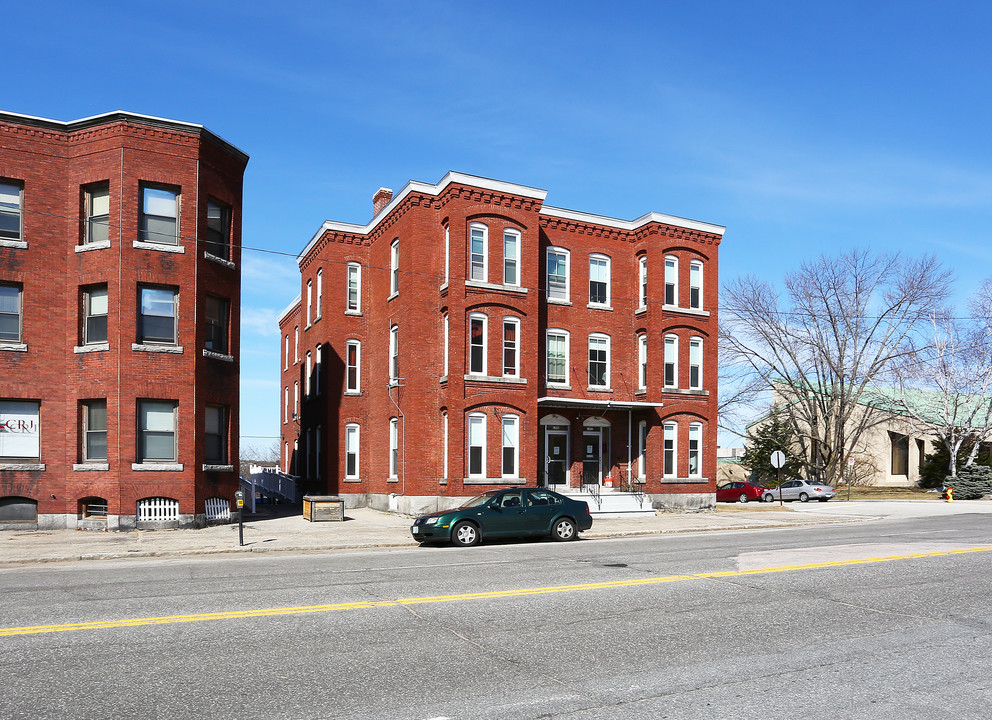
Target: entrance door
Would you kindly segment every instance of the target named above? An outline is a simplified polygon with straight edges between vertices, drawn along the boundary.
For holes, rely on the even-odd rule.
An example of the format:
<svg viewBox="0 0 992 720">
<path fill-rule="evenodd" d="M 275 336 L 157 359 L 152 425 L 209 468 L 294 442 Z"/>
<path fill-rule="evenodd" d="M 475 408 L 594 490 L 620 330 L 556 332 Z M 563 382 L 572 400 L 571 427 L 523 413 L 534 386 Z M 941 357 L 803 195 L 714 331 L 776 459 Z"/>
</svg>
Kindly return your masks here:
<svg viewBox="0 0 992 720">
<path fill-rule="evenodd" d="M 583 485 L 591 484 L 600 485 L 602 481 L 602 436 L 598 428 L 591 432 L 587 430 L 583 434 Z"/>
<path fill-rule="evenodd" d="M 547 430 L 545 439 L 546 455 L 546 469 L 547 485 L 568 485 L 567 475 L 568 461 L 568 432 Z"/>
</svg>

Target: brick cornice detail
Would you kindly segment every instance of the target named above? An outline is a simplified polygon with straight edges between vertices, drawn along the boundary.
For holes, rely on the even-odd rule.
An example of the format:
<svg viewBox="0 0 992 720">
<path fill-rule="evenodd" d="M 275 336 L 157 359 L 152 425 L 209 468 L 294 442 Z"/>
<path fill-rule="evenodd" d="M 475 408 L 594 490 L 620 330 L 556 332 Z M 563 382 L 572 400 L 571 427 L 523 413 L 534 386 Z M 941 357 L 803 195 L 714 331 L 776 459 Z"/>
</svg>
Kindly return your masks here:
<svg viewBox="0 0 992 720">
<path fill-rule="evenodd" d="M 703 244 L 720 245 L 720 236 L 694 230 L 656 223 L 652 223 L 632 231 L 606 227 L 592 223 L 586 223 L 571 219 L 541 216 L 540 224 L 543 229 L 557 230 L 624 242 L 633 243 L 655 237 L 664 237 L 676 240 Z"/>
</svg>

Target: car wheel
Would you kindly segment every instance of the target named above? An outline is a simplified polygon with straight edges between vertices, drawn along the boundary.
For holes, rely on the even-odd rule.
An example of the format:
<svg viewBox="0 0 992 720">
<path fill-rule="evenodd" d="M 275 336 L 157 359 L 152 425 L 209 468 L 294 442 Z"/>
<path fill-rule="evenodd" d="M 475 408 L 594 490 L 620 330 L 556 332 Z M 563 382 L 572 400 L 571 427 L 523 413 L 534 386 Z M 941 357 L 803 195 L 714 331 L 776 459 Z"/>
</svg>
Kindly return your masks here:
<svg viewBox="0 0 992 720">
<path fill-rule="evenodd" d="M 570 519 L 566 518 L 559 518 L 554 524 L 552 532 L 552 538 L 557 541 L 570 541 L 576 539 L 576 531 L 574 522 Z"/>
<path fill-rule="evenodd" d="M 745 493 L 741 493 L 739 497 L 739 502 L 742 503 L 747 503 L 749 499 L 747 495 Z"/>
<path fill-rule="evenodd" d="M 770 503 L 775 501 L 773 500 L 775 499 L 773 495 L 769 493 L 770 494 L 765 494 L 763 497 L 764 502 Z"/>
<path fill-rule="evenodd" d="M 469 522 L 460 522 L 452 529 L 452 542 L 457 545 L 464 547 L 470 547 L 478 544 L 480 538 L 478 528 L 473 524 Z"/>
<path fill-rule="evenodd" d="M 799 500 L 802 502 L 808 502 L 809 498 L 808 494 L 804 492 L 799 495 Z"/>
</svg>

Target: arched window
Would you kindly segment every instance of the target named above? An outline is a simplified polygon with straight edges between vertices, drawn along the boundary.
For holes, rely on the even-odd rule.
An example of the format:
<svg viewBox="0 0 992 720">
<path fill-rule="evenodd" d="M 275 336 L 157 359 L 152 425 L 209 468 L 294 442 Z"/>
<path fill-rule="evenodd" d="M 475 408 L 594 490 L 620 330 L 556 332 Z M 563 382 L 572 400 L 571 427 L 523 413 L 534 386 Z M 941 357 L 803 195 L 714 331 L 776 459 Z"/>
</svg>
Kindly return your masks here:
<svg viewBox="0 0 992 720">
<path fill-rule="evenodd" d="M 469 279 L 474 281 L 483 282 L 488 282 L 488 227 L 481 223 L 471 223 L 470 228 L 470 236 L 469 259 L 470 264 Z"/>
<path fill-rule="evenodd" d="M 345 479 L 356 480 L 360 478 L 360 426 L 354 423 L 350 423 L 345 426 Z"/>
<path fill-rule="evenodd" d="M 468 478 L 486 478 L 486 415 L 482 413 L 472 413 L 467 416 L 468 426 L 467 438 L 468 442 Z"/>
<path fill-rule="evenodd" d="M 677 424 L 674 422 L 666 422 L 664 425 L 664 464 L 663 473 L 666 478 L 676 477 L 677 447 Z"/>
<path fill-rule="evenodd" d="M 558 329 L 550 329 L 546 332 L 547 366 L 546 383 L 551 384 L 557 384 L 568 385 L 569 331 Z"/>
<path fill-rule="evenodd" d="M 699 260 L 694 260 L 690 262 L 689 273 L 689 307 L 695 309 L 702 309 L 703 293 L 703 263 Z"/>
<path fill-rule="evenodd" d="M 346 341 L 346 389 L 346 393 L 357 393 L 361 391 L 361 344 L 359 340 L 351 339 Z"/>
<path fill-rule="evenodd" d="M 547 249 L 547 296 L 550 301 L 566 302 L 570 301 L 569 278 L 569 251 L 563 248 L 551 247 Z"/>
<path fill-rule="evenodd" d="M 701 456 L 702 434 L 702 423 L 698 422 L 693 422 L 689 424 L 688 440 L 688 476 L 691 478 L 696 478 L 701 476 Z"/>
<path fill-rule="evenodd" d="M 502 451 L 501 458 L 501 477 L 506 478 L 517 478 L 519 474 L 518 462 L 519 456 L 519 419 L 517 415 L 505 414 L 501 420 L 502 431 L 501 436 Z"/>
<path fill-rule="evenodd" d="M 647 305 L 647 260 L 646 256 L 641 256 L 638 260 L 639 286 L 638 303 L 638 310 L 645 309 Z"/>
<path fill-rule="evenodd" d="M 520 286 L 519 266 L 520 248 L 520 233 L 516 230 L 510 229 L 506 229 L 503 236 L 504 258 L 504 262 L 503 283 L 511 286 Z"/>
<path fill-rule="evenodd" d="M 347 263 L 346 294 L 346 313 L 357 314 L 361 312 L 361 264 L 354 262 Z"/>
<path fill-rule="evenodd" d="M 610 388 L 610 336 L 603 334 L 591 334 L 588 339 L 589 353 L 588 371 L 589 387 L 594 388 Z"/>
<path fill-rule="evenodd" d="M 520 373 L 520 320 L 515 317 L 507 317 L 503 319 L 502 359 L 502 373 L 504 377 L 519 377 Z"/>
<path fill-rule="evenodd" d="M 390 327 L 389 350 L 390 355 L 389 366 L 389 383 L 398 383 L 399 378 L 398 369 L 398 326 L 394 325 Z"/>
<path fill-rule="evenodd" d="M 665 295 L 664 304 L 674 306 L 678 305 L 678 259 L 674 256 L 665 256 Z"/>
<path fill-rule="evenodd" d="M 611 287 L 611 265 L 609 256 L 598 254 L 589 256 L 589 304 L 598 307 L 608 307 L 610 303 Z"/>
<path fill-rule="evenodd" d="M 642 333 L 638 337 L 638 389 L 646 389 L 647 385 L 647 335 Z"/>
<path fill-rule="evenodd" d="M 674 388 L 678 387 L 678 337 L 674 335 L 666 335 L 664 341 L 664 386 L 667 388 Z"/>
<path fill-rule="evenodd" d="M 479 313 L 471 313 L 470 317 L 469 352 L 469 374 L 487 376 L 487 347 L 488 319 L 486 315 Z"/>
<path fill-rule="evenodd" d="M 702 389 L 703 375 L 703 339 L 699 337 L 691 337 L 689 344 L 689 388 L 697 390 Z"/>
</svg>

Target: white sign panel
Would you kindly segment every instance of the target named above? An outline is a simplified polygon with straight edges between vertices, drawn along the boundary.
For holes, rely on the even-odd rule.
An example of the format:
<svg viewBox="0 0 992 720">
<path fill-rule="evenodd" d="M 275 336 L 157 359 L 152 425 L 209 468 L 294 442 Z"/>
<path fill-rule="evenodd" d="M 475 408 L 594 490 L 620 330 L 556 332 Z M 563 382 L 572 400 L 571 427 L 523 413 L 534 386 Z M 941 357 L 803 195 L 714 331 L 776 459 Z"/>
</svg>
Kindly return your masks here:
<svg viewBox="0 0 992 720">
<path fill-rule="evenodd" d="M 39 403 L 24 401 L 0 401 L 0 458 L 39 458 L 40 441 Z"/>
</svg>

